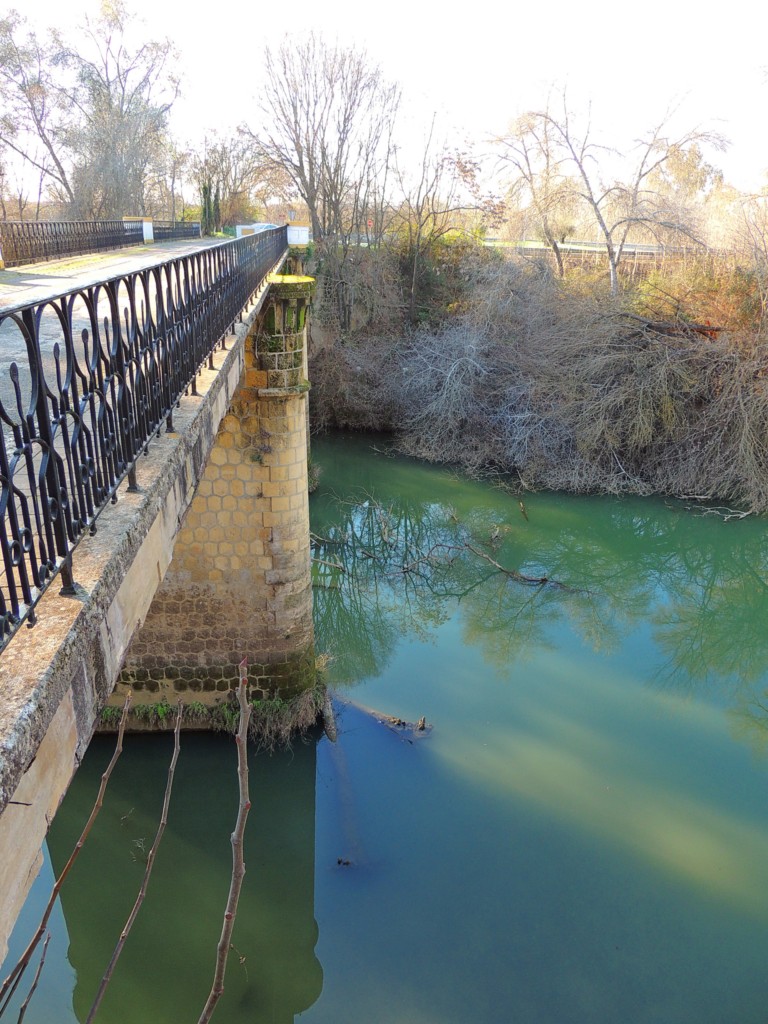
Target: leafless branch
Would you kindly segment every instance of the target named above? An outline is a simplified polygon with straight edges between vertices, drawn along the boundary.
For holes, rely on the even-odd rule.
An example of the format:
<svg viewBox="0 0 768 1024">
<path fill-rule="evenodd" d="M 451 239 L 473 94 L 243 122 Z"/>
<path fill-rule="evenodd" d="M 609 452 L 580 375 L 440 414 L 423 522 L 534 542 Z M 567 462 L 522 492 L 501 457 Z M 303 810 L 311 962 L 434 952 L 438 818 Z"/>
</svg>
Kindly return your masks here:
<svg viewBox="0 0 768 1024">
<path fill-rule="evenodd" d="M 246 820 L 251 806 L 248 784 L 247 742 L 251 705 L 248 699 L 247 680 L 247 662 L 245 658 L 239 665 L 240 677 L 237 695 L 240 708 L 239 730 L 235 738 L 238 760 L 238 779 L 240 800 L 235 828 L 231 838 L 233 863 L 230 887 L 220 938 L 217 949 L 217 957 L 212 988 L 197 1024 L 207 1024 L 224 990 L 224 977 L 245 869 L 243 845 Z"/>
<path fill-rule="evenodd" d="M 132 696 L 129 692 L 124 704 L 114 753 L 102 776 L 96 800 L 87 822 L 69 858 L 54 885 L 36 933 L 19 960 L 0 988 L 0 1001 L 5 1000 L 0 1007 L 0 1017 L 4 1012 L 33 953 L 44 933 L 52 911 L 64 881 L 78 856 L 102 806 L 105 791 L 115 765 L 123 749 L 123 738 Z"/>
<path fill-rule="evenodd" d="M 174 775 L 180 748 L 180 732 L 182 717 L 182 705 L 179 701 L 174 732 L 174 747 L 168 773 L 160 820 L 154 841 L 147 857 L 145 871 L 141 886 L 135 902 L 113 952 L 112 956 L 86 1020 L 86 1024 L 91 1024 L 95 1017 L 112 976 L 119 957 L 145 898 L 150 877 L 157 852 L 167 824 L 169 807 Z"/>
<path fill-rule="evenodd" d="M 45 963 L 47 951 L 51 936 L 48 931 L 43 947 L 42 954 L 29 991 L 26 998 L 20 1008 L 17 1024 L 22 1024 L 23 1020 L 32 997 L 37 987 L 40 976 Z"/>
</svg>

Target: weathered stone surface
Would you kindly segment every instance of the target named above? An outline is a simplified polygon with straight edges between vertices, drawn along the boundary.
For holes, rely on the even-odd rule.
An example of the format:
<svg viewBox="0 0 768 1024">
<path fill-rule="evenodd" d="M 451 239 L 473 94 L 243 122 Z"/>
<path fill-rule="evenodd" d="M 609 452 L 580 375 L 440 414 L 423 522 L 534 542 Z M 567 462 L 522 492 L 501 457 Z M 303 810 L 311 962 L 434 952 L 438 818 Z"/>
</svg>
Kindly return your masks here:
<svg viewBox="0 0 768 1024">
<path fill-rule="evenodd" d="M 103 511 L 95 536 L 85 538 L 74 554 L 75 597 L 62 597 L 52 587 L 38 605 L 38 626 L 17 633 L 0 660 L 0 892 L 17 894 L 0 912 L 0 960 L 9 929 L 37 868 L 40 843 L 93 732 L 105 702 L 123 702 L 112 690 L 133 637 L 125 678 L 137 690 L 136 703 L 176 700 L 178 693 L 193 691 L 196 700 L 209 703 L 225 700 L 243 653 L 249 654 L 251 693 L 290 696 L 314 681 L 307 487 L 307 386 L 266 389 L 270 373 L 259 365 L 254 343 L 247 338 L 259 314 L 266 290 L 215 360 L 216 370 L 204 369 L 197 379 L 198 395 L 186 397 L 174 414 L 175 433 L 155 439 L 137 465 L 138 494 L 121 487 L 118 503 Z M 306 374 L 306 307 L 310 294 L 297 298 L 293 290 L 277 304 L 279 322 L 292 330 L 277 341 L 283 383 Z M 175 566 L 163 584 L 173 556 Z"/>
<path fill-rule="evenodd" d="M 109 703 L 118 704 L 126 687 L 139 684 L 146 669 L 160 682 L 159 700 L 165 700 L 169 688 L 204 692 L 198 698 L 219 703 L 225 691 L 205 686 L 214 671 L 233 684 L 237 681 L 239 660 L 248 657 L 250 684 L 260 679 L 264 690 L 273 694 L 309 682 L 304 661 L 312 661 L 313 639 L 307 472 L 307 402 L 305 389 L 264 389 L 254 366 L 271 366 L 286 354 L 301 364 L 307 333 L 268 337 L 263 332 L 263 323 L 257 323 L 246 345 L 244 374 L 222 421 L 204 473 L 177 537 L 173 562 L 155 598 L 145 622 L 128 651 L 120 684 Z M 298 668 L 292 681 L 285 667 L 288 657 Z M 273 314 L 272 292 L 266 319 Z"/>
<path fill-rule="evenodd" d="M 0 816 L 0 893 L 4 894 L 0 906 L 0 963 L 7 953 L 6 943 L 30 886 L 38 871 L 42 860 L 41 847 L 51 821 L 66 790 L 71 774 L 72 750 L 76 748 L 78 731 L 81 727 L 74 701 L 74 691 L 69 691 L 59 705 L 32 764 L 14 793 L 14 800 Z"/>
<path fill-rule="evenodd" d="M 176 531 L 204 468 L 206 458 L 243 366 L 244 336 L 237 340 L 219 363 L 219 372 L 206 371 L 198 386 L 201 395 L 184 399 L 175 417 L 177 433 L 158 437 L 137 466 L 140 493 L 129 494 L 124 484 L 116 505 L 107 507 L 99 518 L 97 535 L 85 538 L 73 556 L 77 596 L 62 598 L 53 587 L 38 606 L 38 626 L 18 633 L 0 658 L 0 809 L 4 806 L 34 755 L 63 697 L 76 680 L 84 681 L 93 696 L 81 701 L 78 744 L 83 750 L 88 741 L 98 706 L 110 693 L 130 637 L 145 615 L 155 591 L 170 562 Z"/>
</svg>

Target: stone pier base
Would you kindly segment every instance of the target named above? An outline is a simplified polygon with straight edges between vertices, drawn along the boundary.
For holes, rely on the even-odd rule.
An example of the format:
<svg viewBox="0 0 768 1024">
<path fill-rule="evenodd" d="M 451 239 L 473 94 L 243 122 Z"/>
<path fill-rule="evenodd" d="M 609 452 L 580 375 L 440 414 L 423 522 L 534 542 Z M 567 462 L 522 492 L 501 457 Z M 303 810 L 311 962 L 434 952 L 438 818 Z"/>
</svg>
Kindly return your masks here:
<svg viewBox="0 0 768 1024">
<path fill-rule="evenodd" d="M 176 540 L 173 559 L 143 625 L 132 641 L 111 706 L 123 703 L 127 687 L 133 689 L 135 705 L 183 698 L 213 705 L 226 699 L 238 676 L 238 663 L 246 657 L 252 697 L 290 697 L 314 682 L 314 663 L 307 471 L 307 385 L 304 375 L 306 315 L 312 279 L 291 277 L 287 298 L 279 277 L 272 280 L 268 305 L 246 342 L 245 369 L 218 434 L 206 468 Z"/>
</svg>

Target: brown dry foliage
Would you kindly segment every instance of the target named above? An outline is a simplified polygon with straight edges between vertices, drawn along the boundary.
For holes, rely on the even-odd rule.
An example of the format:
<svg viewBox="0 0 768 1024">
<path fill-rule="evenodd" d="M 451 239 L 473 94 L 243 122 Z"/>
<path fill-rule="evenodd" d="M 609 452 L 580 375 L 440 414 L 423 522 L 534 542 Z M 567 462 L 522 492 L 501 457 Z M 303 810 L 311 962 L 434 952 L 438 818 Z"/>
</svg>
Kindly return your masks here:
<svg viewBox="0 0 768 1024">
<path fill-rule="evenodd" d="M 321 717 L 323 704 L 326 696 L 326 687 L 322 684 L 318 684 L 300 692 L 287 701 L 257 701 L 252 706 L 249 728 L 249 735 L 261 749 L 272 751 L 289 748 L 296 738 L 303 739 L 317 724 Z"/>
<path fill-rule="evenodd" d="M 517 474 L 525 487 L 565 490 L 700 495 L 744 504 L 755 512 L 768 512 L 768 357 L 760 332 L 739 330 L 708 337 L 691 327 L 682 310 L 674 319 L 659 322 L 637 313 L 631 300 L 596 297 L 594 291 L 578 294 L 553 278 L 547 268 L 510 260 L 484 267 L 473 282 L 473 298 L 463 313 L 437 332 L 417 331 L 393 338 L 378 337 L 326 351 L 312 369 L 315 427 L 397 430 L 403 450 L 430 460 L 458 464 L 475 473 L 493 470 Z"/>
</svg>

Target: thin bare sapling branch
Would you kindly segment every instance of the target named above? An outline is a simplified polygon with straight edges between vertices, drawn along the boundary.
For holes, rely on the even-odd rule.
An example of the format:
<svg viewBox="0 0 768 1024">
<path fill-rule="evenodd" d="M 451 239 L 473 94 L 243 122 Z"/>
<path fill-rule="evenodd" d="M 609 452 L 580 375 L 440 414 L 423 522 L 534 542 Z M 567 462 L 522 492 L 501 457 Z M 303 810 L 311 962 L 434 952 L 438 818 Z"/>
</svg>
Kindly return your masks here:
<svg viewBox="0 0 768 1024">
<path fill-rule="evenodd" d="M 112 956 L 86 1020 L 86 1024 L 91 1024 L 98 1010 L 126 941 L 145 898 L 150 877 L 158 848 L 166 827 L 174 775 L 180 748 L 180 731 L 183 707 L 179 701 L 174 732 L 174 748 L 168 772 L 167 781 L 160 820 L 154 841 L 147 858 L 143 881 L 135 902 L 113 952 Z"/>
<path fill-rule="evenodd" d="M 238 732 L 235 738 L 238 760 L 239 805 L 235 828 L 231 836 L 232 854 L 232 874 L 221 934 L 217 949 L 216 963 L 212 987 L 197 1024 L 207 1024 L 224 990 L 224 977 L 245 869 L 243 846 L 246 821 L 251 806 L 248 783 L 247 742 L 251 705 L 248 699 L 247 684 L 247 659 L 243 659 L 239 666 L 240 677 L 237 695 L 240 711 L 240 718 Z"/>
<path fill-rule="evenodd" d="M 52 911 L 64 881 L 78 856 L 102 806 L 105 791 L 115 765 L 123 749 L 123 738 L 132 696 L 129 692 L 124 705 L 119 725 L 115 750 L 111 759 L 101 778 L 99 790 L 93 808 L 80 837 L 62 871 L 56 881 L 36 932 L 26 949 L 0 988 L 0 1018 L 5 1011 L 27 966 L 34 951 L 44 934 Z"/>
<path fill-rule="evenodd" d="M 27 1009 L 34 993 L 36 989 L 45 963 L 47 951 L 51 936 L 48 931 L 43 947 L 42 954 L 29 991 L 26 998 L 20 1008 L 17 1024 L 22 1024 Z"/>
</svg>

